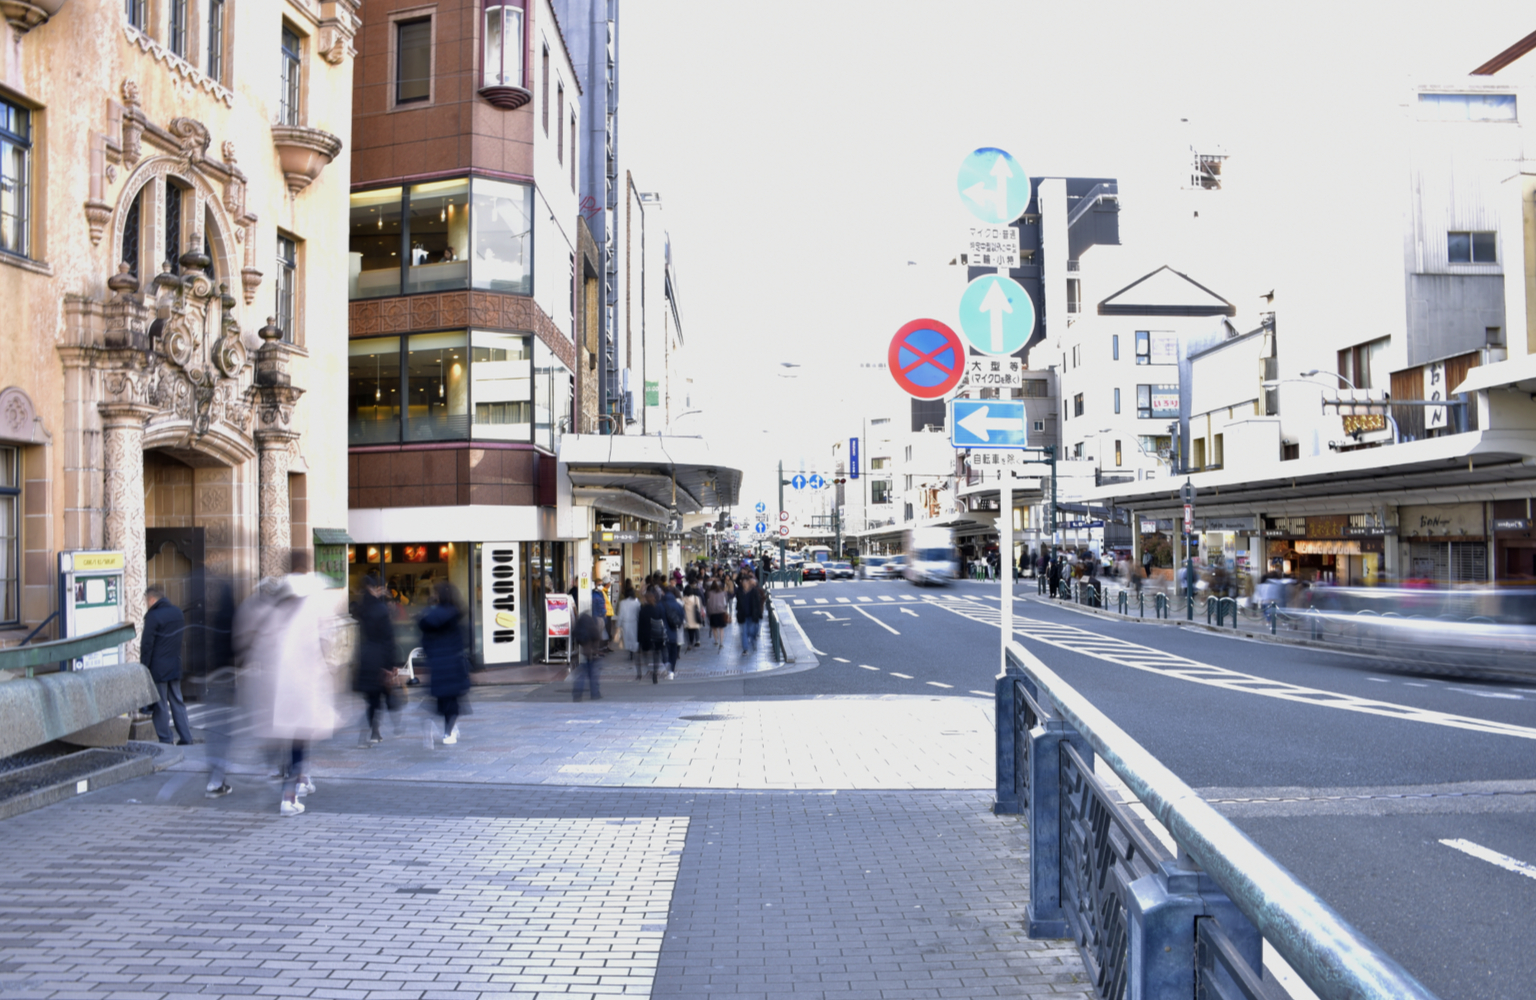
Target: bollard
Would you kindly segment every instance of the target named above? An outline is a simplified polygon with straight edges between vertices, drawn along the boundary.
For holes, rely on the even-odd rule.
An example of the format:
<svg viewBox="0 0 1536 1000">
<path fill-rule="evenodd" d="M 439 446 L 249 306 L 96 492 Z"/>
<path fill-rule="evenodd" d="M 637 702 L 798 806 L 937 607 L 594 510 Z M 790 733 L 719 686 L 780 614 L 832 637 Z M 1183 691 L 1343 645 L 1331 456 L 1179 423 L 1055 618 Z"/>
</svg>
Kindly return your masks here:
<svg viewBox="0 0 1536 1000">
<path fill-rule="evenodd" d="M 1020 731 L 1020 721 L 1016 707 L 1016 686 L 1024 680 L 1024 672 L 1010 661 L 995 681 L 996 780 L 994 813 L 1000 815 L 1019 815 L 1023 810 L 1019 769 L 1020 740 L 1025 736 Z"/>
<path fill-rule="evenodd" d="M 1118 612 L 1122 615 L 1127 615 L 1129 602 L 1127 591 L 1121 590 L 1118 595 Z"/>
<path fill-rule="evenodd" d="M 1144 591 L 1138 590 L 1139 617 L 1144 618 L 1145 616 L 1145 604 Z"/>
</svg>

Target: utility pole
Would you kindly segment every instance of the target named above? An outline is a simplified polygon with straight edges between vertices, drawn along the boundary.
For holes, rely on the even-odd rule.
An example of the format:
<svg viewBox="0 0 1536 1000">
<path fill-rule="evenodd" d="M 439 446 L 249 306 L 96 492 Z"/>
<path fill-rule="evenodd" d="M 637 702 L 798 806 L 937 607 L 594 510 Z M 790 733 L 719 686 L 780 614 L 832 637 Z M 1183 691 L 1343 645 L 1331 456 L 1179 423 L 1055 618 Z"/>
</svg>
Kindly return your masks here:
<svg viewBox="0 0 1536 1000">
<path fill-rule="evenodd" d="M 788 524 L 782 519 L 782 515 L 785 511 L 784 502 L 784 489 L 783 464 L 781 459 L 778 464 L 778 489 L 779 513 L 780 517 L 779 524 L 780 530 L 778 542 L 779 555 L 778 568 L 781 572 L 785 569 L 785 541 L 783 530 Z"/>
<path fill-rule="evenodd" d="M 1193 549 L 1193 518 L 1195 491 L 1189 478 L 1181 488 L 1181 496 L 1183 503 L 1183 530 L 1186 553 L 1186 577 L 1185 581 L 1187 612 L 1187 619 L 1193 621 L 1193 603 L 1195 592 Z"/>
</svg>

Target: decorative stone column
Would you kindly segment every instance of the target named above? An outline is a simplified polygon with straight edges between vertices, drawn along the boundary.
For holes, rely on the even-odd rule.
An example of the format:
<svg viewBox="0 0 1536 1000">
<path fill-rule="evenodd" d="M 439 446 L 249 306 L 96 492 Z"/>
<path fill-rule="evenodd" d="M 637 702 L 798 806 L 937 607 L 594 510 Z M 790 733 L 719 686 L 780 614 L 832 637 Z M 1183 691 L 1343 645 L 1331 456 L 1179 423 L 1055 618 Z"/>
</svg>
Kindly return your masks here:
<svg viewBox="0 0 1536 1000">
<path fill-rule="evenodd" d="M 124 588 L 123 601 L 126 620 L 141 626 L 145 610 L 144 593 L 146 582 L 145 506 L 143 445 L 145 422 L 156 411 L 149 405 L 132 402 L 100 403 L 98 408 L 103 421 L 105 544 L 108 549 L 122 549 L 125 554 Z M 126 644 L 126 656 L 130 662 L 138 660 L 139 644 L 136 639 Z"/>
<path fill-rule="evenodd" d="M 287 367 L 289 346 L 281 342 L 282 333 L 275 325 L 275 317 L 268 317 L 268 323 L 258 333 L 264 344 L 256 353 L 255 374 L 256 428 L 254 432 L 259 458 L 258 534 L 260 576 L 284 576 L 290 569 L 291 523 L 288 476 L 294 443 L 301 437 L 291 426 L 294 407 L 303 390 L 293 387 Z"/>
</svg>

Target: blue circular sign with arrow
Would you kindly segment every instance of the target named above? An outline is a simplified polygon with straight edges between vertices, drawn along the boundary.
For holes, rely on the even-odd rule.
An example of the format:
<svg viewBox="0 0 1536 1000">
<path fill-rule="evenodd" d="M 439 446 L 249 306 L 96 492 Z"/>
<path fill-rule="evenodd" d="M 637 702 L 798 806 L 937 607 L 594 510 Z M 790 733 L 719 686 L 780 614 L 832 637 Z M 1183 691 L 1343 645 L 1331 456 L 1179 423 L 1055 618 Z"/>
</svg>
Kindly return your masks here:
<svg viewBox="0 0 1536 1000">
<path fill-rule="evenodd" d="M 1023 286 L 1009 277 L 998 275 L 985 275 L 970 282 L 960 300 L 959 311 L 962 330 L 972 347 L 985 354 L 1010 357 L 1024 347 L 1035 327 L 1035 312 L 1032 300 Z"/>
<path fill-rule="evenodd" d="M 993 147 L 975 149 L 964 159 L 958 172 L 957 184 L 962 202 L 975 217 L 987 223 L 1006 224 L 1022 216 L 1030 200 L 1031 188 L 1028 176 L 1018 162 L 1006 151 Z"/>
<path fill-rule="evenodd" d="M 825 479 L 818 474 L 812 474 L 808 480 L 808 485 L 813 489 L 822 489 L 826 484 Z"/>
<path fill-rule="evenodd" d="M 791 486 L 797 490 L 804 488 L 807 482 L 806 477 L 802 474 L 798 474 L 791 478 Z"/>
</svg>

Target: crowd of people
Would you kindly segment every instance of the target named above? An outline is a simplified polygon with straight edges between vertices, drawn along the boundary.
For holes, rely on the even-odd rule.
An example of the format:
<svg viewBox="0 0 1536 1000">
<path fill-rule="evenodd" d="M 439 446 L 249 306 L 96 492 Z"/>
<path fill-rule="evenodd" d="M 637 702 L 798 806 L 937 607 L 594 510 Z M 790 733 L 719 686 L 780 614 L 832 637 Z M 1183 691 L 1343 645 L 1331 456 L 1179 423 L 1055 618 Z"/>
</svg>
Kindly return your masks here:
<svg viewBox="0 0 1536 1000">
<path fill-rule="evenodd" d="M 707 626 L 714 655 L 725 652 L 725 630 L 733 621 L 739 624 L 743 657 L 755 653 L 766 608 L 766 596 L 751 569 L 736 569 L 720 563 L 701 563 L 684 571 L 674 568 L 670 574 L 654 572 L 639 582 L 626 578 L 619 586 L 600 581 L 591 593 L 591 610 L 578 616 L 574 632 L 581 659 L 573 678 L 573 698 L 579 701 L 589 686 L 592 699 L 600 698 L 599 676 L 602 658 L 620 651 L 627 652 L 637 681 L 675 679 L 678 663 L 685 652 L 704 649 L 703 633 Z"/>
</svg>

